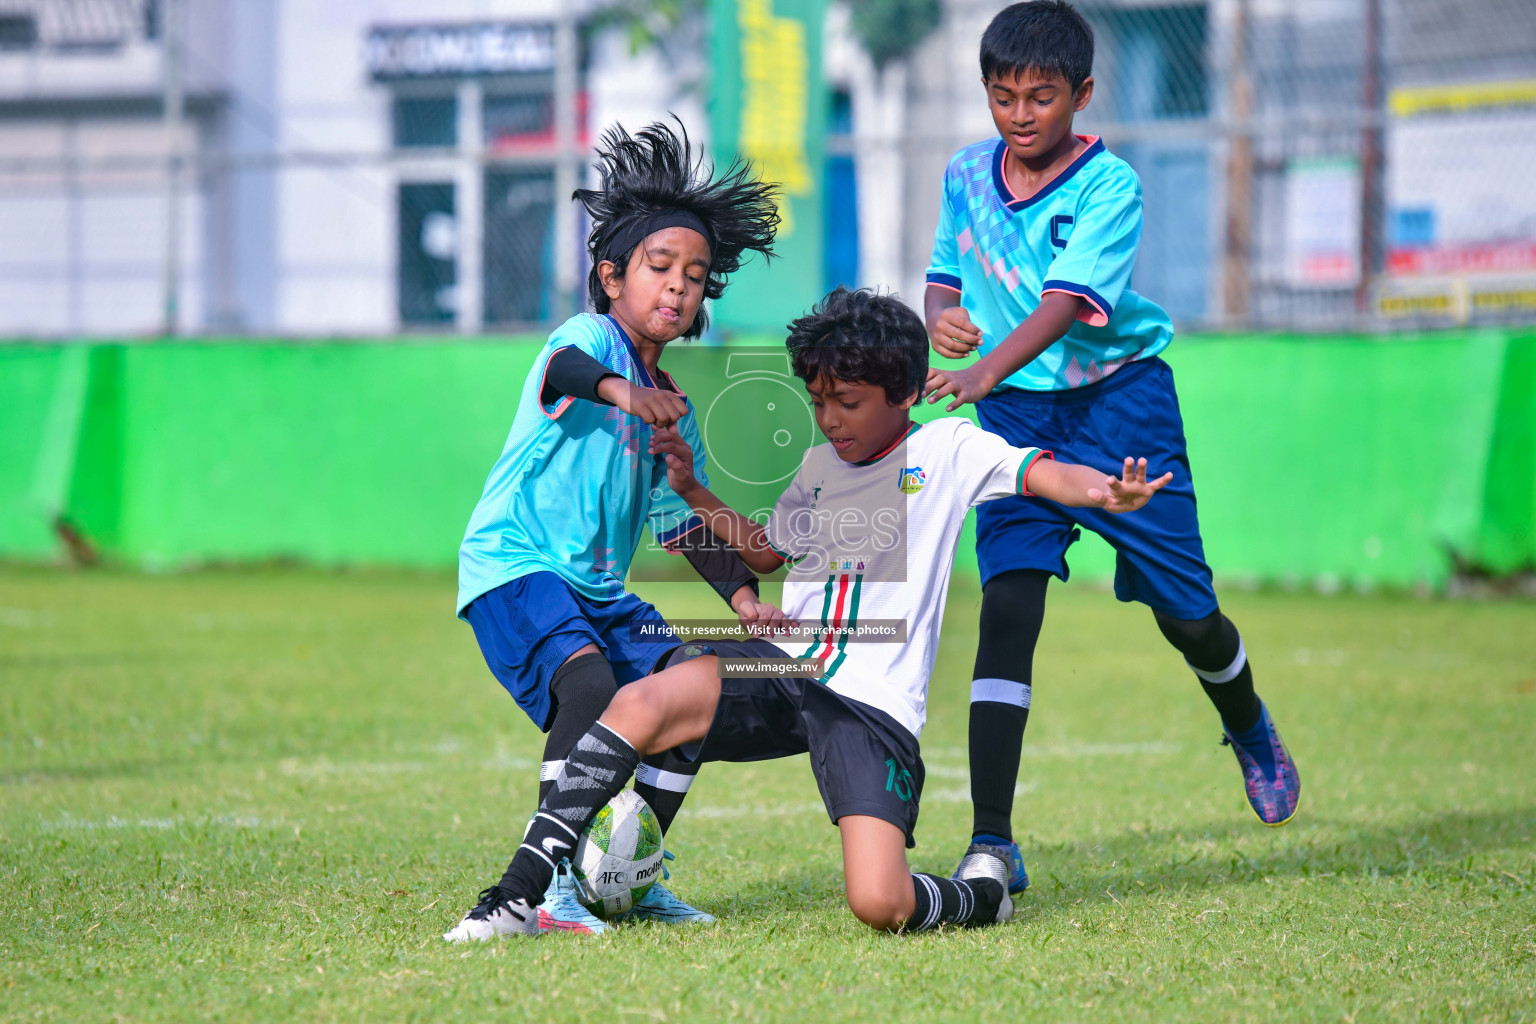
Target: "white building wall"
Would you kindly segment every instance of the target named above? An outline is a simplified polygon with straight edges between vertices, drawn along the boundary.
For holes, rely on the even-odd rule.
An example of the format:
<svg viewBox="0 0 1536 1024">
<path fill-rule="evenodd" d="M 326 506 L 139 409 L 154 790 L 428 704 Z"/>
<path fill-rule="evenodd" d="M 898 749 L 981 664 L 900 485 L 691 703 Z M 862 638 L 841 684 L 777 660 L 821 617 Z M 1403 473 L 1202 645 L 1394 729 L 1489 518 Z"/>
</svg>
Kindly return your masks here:
<svg viewBox="0 0 1536 1024">
<path fill-rule="evenodd" d="M 188 110 L 183 146 L 206 160 L 207 174 L 187 174 L 181 216 L 181 329 L 187 333 L 384 334 L 399 331 L 397 288 L 397 185 L 423 176 L 423 167 L 391 153 L 390 90 L 371 81 L 363 58 L 367 33 L 373 26 L 553 20 L 566 9 L 554 0 L 222 0 L 182 0 L 188 18 L 183 47 Z M 162 329 L 165 204 L 160 45 L 137 40 L 104 53 L 0 53 L 0 102 L 39 104 L 37 116 L 0 119 L 0 335 L 147 335 Z M 598 39 L 591 63 L 589 125 L 594 132 L 614 120 L 635 127 L 677 111 L 702 148 L 709 142 L 702 96 L 672 89 L 670 70 L 653 54 L 632 55 L 616 31 Z M 453 159 L 425 169 L 430 180 L 459 180 L 460 213 L 480 217 L 476 165 Z M 68 170 L 71 158 L 109 161 L 86 174 Z"/>
<path fill-rule="evenodd" d="M 684 91 L 676 81 L 676 73 L 655 48 L 632 54 L 625 33 L 615 29 L 598 34 L 593 40 L 588 80 L 589 103 L 589 125 L 595 142 L 599 133 L 610 125 L 619 124 L 632 131 L 675 114 L 682 120 L 692 141 L 706 153 L 711 139 L 702 90 Z"/>
</svg>

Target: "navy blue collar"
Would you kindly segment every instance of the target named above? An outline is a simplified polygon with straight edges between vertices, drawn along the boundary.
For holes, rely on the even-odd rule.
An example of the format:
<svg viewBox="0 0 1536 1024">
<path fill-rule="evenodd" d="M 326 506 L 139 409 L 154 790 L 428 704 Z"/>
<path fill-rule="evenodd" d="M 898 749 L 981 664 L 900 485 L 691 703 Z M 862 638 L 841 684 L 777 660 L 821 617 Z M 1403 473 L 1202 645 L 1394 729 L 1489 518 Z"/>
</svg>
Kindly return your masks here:
<svg viewBox="0 0 1536 1024">
<path fill-rule="evenodd" d="M 660 390 L 670 390 L 686 400 L 686 395 L 677 384 L 672 376 L 658 366 L 656 372 L 660 377 L 664 378 L 664 385 L 658 385 L 645 366 L 627 333 L 610 313 L 603 316 L 610 322 L 613 329 L 623 340 L 631 358 L 647 386 Z"/>
<path fill-rule="evenodd" d="M 1006 140 L 999 138 L 993 158 L 993 174 L 994 184 L 999 197 L 1010 211 L 1020 211 L 1044 199 L 1064 184 L 1091 159 L 1105 150 L 1101 137 L 1093 137 L 1092 142 L 1064 169 L 1032 196 L 1026 199 L 1016 199 L 1006 180 L 1004 172 L 1004 161 L 1007 151 Z M 1077 136 L 1085 141 L 1089 137 Z"/>
<path fill-rule="evenodd" d="M 614 331 L 622 338 L 631 358 L 646 386 L 657 390 L 657 385 L 645 366 L 627 333 L 612 314 L 608 313 L 603 315 L 610 323 Z"/>
</svg>

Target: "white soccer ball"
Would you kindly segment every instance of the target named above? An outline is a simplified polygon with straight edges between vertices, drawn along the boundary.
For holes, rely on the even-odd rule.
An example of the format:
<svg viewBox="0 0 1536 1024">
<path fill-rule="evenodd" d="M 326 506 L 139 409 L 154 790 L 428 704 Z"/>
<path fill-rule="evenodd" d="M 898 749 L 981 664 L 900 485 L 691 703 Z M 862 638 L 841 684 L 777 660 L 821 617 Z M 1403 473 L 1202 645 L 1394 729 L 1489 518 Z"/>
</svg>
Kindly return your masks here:
<svg viewBox="0 0 1536 1024">
<path fill-rule="evenodd" d="M 601 810 L 580 836 L 572 861 L 580 901 L 600 919 L 628 912 L 661 876 L 663 857 L 663 836 L 658 820 L 646 801 L 631 789 L 618 794 Z"/>
</svg>

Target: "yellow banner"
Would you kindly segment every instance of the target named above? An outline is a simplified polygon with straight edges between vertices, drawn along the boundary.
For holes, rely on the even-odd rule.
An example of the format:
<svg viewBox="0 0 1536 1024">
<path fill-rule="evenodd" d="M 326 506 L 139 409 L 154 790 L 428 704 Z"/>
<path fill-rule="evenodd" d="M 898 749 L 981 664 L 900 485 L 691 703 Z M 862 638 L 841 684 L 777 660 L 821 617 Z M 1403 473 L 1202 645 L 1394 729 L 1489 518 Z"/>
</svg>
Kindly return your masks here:
<svg viewBox="0 0 1536 1024">
<path fill-rule="evenodd" d="M 1388 98 L 1388 109 L 1395 116 L 1406 117 L 1427 113 L 1459 112 L 1473 110 L 1515 106 L 1536 105 L 1536 79 L 1510 81 L 1436 85 L 1399 88 L 1391 91 Z"/>
</svg>

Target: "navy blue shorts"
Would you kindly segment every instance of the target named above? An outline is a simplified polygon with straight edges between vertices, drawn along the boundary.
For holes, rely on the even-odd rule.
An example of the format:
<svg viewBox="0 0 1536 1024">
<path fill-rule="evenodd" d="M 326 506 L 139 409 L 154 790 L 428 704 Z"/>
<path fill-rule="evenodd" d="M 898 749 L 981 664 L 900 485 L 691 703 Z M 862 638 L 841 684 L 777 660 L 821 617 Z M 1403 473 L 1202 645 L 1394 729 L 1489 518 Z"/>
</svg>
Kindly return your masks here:
<svg viewBox="0 0 1536 1024">
<path fill-rule="evenodd" d="M 551 707 L 549 681 L 570 655 L 587 644 L 595 643 L 611 664 L 617 684 L 621 686 L 652 673 L 658 661 L 679 643 L 654 606 L 629 593 L 611 602 L 594 602 L 577 593 L 555 572 L 538 572 L 513 580 L 475 599 L 464 610 L 488 665 L 494 675 L 541 730 L 548 730 Z"/>
<path fill-rule="evenodd" d="M 1121 601 L 1138 601 L 1176 619 L 1201 619 L 1218 608 L 1199 530 L 1195 496 L 1172 369 L 1158 358 L 1130 364 L 1094 384 L 1066 391 L 1040 392 L 1007 389 L 982 399 L 976 406 L 980 425 L 1017 446 L 1035 446 L 1051 451 L 1059 460 L 1082 464 L 1119 476 L 1123 457 L 1147 458 L 1149 480 L 1171 470 L 1174 478 L 1142 509 L 1118 516 L 1096 508 L 1067 508 L 1038 497 L 1015 497 L 983 503 L 977 510 L 977 552 L 983 585 L 998 574 L 1017 569 L 1043 570 L 1068 579 L 1067 551 L 1083 527 L 1098 533 L 1116 549 L 1115 594 Z"/>
</svg>

